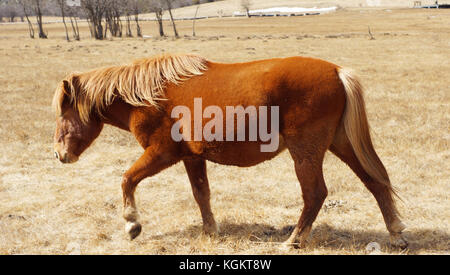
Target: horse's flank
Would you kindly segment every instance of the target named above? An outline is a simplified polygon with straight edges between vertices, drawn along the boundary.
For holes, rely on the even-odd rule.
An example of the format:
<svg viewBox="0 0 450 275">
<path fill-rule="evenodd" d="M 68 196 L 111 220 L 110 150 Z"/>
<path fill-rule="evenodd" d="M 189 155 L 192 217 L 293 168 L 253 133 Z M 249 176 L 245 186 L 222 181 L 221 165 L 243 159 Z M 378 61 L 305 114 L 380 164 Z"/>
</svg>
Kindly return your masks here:
<svg viewBox="0 0 450 275">
<path fill-rule="evenodd" d="M 207 68 L 207 60 L 201 56 L 190 54 L 167 54 L 149 58 L 137 60 L 128 65 L 107 67 L 78 74 L 74 73 L 67 76 L 62 83 L 56 90 L 53 100 L 53 107 L 56 114 L 60 116 L 65 93 L 67 95 L 71 103 L 77 110 L 83 123 L 88 123 L 91 111 L 95 109 L 96 113 L 101 115 L 103 110 L 112 103 L 115 97 L 119 96 L 126 102 L 134 106 L 158 106 L 157 101 L 164 99 L 164 88 L 167 83 L 173 83 L 177 84 L 183 80 L 196 75 L 201 75 Z"/>
</svg>

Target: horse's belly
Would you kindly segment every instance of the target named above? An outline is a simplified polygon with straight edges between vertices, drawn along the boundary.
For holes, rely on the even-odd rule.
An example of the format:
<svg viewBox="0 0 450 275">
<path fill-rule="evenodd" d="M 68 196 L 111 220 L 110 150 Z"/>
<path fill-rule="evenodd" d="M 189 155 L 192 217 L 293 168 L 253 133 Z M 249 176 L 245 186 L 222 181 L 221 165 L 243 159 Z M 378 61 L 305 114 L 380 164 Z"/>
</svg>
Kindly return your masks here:
<svg viewBox="0 0 450 275">
<path fill-rule="evenodd" d="M 273 158 L 286 148 L 281 137 L 280 136 L 279 144 L 275 151 L 271 152 L 262 152 L 261 147 L 262 144 L 257 142 L 210 142 L 204 145 L 200 155 L 205 159 L 217 163 L 225 165 L 229 165 L 245 167 L 252 166 Z"/>
</svg>

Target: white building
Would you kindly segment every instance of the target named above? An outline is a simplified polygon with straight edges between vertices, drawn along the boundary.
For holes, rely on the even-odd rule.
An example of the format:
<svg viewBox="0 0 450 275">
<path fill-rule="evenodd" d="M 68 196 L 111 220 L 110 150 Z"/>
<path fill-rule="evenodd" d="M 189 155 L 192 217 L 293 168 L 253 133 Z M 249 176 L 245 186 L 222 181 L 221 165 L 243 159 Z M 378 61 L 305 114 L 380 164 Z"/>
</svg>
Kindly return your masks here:
<svg viewBox="0 0 450 275">
<path fill-rule="evenodd" d="M 79 6 L 77 7 L 81 6 L 81 0 L 66 0 L 67 7 L 68 6 L 70 7 Z"/>
</svg>

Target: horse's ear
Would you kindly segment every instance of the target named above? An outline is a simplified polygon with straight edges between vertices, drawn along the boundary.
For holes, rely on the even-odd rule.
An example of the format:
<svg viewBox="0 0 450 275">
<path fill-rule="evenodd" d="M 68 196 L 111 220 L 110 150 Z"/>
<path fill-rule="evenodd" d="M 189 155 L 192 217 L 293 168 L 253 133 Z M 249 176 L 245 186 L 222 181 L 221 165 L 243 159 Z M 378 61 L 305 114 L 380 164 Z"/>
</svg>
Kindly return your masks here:
<svg viewBox="0 0 450 275">
<path fill-rule="evenodd" d="M 57 114 L 62 115 L 64 109 L 71 106 L 73 102 L 74 94 L 75 90 L 74 87 L 75 75 L 74 77 L 73 75 L 62 81 L 59 87 L 55 93 L 52 104 L 54 110 Z"/>
<path fill-rule="evenodd" d="M 62 100 L 62 105 L 67 104 L 71 104 L 73 100 L 77 97 L 77 91 L 76 86 L 78 82 L 78 76 L 74 74 L 72 74 L 66 79 L 62 81 L 62 83 L 61 88 L 64 95 L 63 102 Z"/>
<path fill-rule="evenodd" d="M 65 95 L 70 95 L 71 89 L 71 85 L 68 80 L 63 80 L 62 83 L 61 87 L 63 91 L 63 93 L 67 94 Z"/>
<path fill-rule="evenodd" d="M 76 91 L 76 87 L 78 82 L 78 76 L 74 74 L 71 74 L 67 79 L 63 80 L 62 84 L 62 88 L 67 95 L 69 95 L 73 96 Z"/>
<path fill-rule="evenodd" d="M 61 94 L 60 104 L 61 108 L 63 108 L 68 107 L 71 103 L 71 96 L 72 88 L 71 83 L 67 80 L 63 80 L 61 85 L 61 89 L 62 93 Z"/>
</svg>

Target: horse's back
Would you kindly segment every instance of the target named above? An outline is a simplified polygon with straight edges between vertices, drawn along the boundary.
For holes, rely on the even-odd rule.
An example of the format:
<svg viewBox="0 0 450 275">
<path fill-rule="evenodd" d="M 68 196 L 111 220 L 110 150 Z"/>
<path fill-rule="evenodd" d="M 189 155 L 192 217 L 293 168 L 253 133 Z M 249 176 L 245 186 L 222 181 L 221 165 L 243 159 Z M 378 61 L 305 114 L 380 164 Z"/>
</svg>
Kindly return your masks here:
<svg viewBox="0 0 450 275">
<path fill-rule="evenodd" d="M 330 90 L 335 89 L 338 78 L 336 71 L 336 65 L 323 60 L 306 57 L 290 57 L 286 58 L 277 58 L 241 63 L 233 63 L 229 64 L 208 62 L 208 69 L 203 75 L 191 77 L 180 85 L 169 84 L 166 97 L 176 104 L 193 104 L 193 98 L 202 98 L 203 106 L 241 106 L 274 106 L 288 99 L 292 99 L 291 103 L 299 103 L 298 99 L 313 93 L 317 94 L 318 90 Z"/>
</svg>

